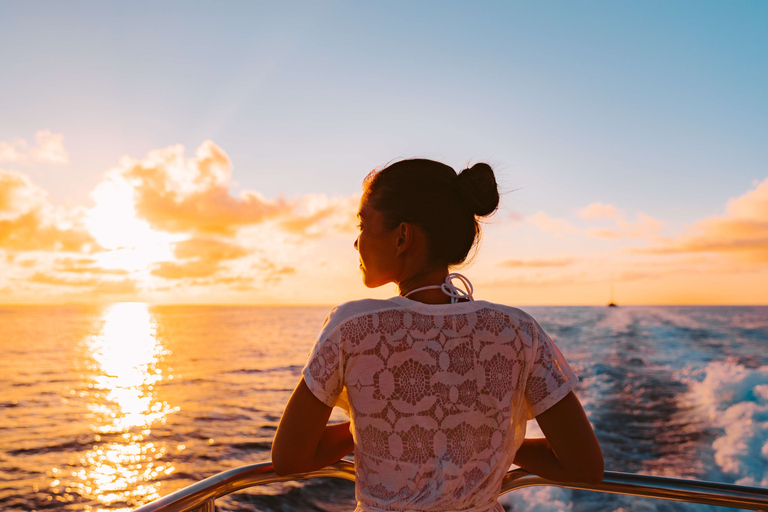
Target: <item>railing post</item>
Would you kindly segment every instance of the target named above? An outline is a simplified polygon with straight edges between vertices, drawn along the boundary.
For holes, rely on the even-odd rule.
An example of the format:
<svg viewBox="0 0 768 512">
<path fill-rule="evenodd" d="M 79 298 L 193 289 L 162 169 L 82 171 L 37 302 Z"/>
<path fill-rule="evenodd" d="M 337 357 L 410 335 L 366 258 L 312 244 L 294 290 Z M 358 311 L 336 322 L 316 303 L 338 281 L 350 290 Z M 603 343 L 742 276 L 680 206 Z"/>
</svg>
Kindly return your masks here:
<svg viewBox="0 0 768 512">
<path fill-rule="evenodd" d="M 199 512 L 216 512 L 215 501 L 214 499 L 209 499 L 199 508 Z"/>
</svg>

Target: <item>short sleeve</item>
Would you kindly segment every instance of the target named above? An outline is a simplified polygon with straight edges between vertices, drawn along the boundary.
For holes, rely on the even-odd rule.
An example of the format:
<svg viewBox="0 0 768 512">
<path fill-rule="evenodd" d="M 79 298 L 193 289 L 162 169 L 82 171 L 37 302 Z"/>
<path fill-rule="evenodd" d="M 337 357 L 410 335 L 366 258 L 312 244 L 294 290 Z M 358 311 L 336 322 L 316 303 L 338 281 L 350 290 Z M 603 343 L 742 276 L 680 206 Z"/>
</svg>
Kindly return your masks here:
<svg viewBox="0 0 768 512">
<path fill-rule="evenodd" d="M 577 386 L 578 378 L 572 370 L 565 358 L 550 337 L 534 319 L 533 323 L 534 331 L 534 350 L 533 363 L 526 384 L 525 394 L 528 405 L 529 419 L 531 419 L 547 410 L 563 398 Z"/>
<path fill-rule="evenodd" d="M 312 393 L 321 401 L 331 407 L 335 406 L 343 387 L 343 378 L 342 374 L 340 336 L 338 329 L 333 329 L 333 323 L 331 319 L 334 314 L 334 309 L 328 316 L 307 361 L 302 373 L 306 384 Z"/>
</svg>

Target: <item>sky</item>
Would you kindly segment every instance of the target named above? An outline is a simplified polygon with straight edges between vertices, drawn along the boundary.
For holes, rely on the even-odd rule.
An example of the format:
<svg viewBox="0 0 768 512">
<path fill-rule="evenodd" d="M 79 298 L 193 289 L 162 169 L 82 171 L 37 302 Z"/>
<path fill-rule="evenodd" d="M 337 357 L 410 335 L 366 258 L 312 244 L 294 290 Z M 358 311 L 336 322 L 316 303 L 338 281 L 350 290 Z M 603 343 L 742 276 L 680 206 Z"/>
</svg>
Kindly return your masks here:
<svg viewBox="0 0 768 512">
<path fill-rule="evenodd" d="M 370 291 L 362 285 L 357 264 L 355 216 L 364 175 L 401 158 L 433 158 L 460 170 L 477 161 L 492 164 L 503 194 L 500 210 L 485 222 L 482 243 L 471 264 L 459 269 L 475 284 L 475 297 L 512 304 L 606 304 L 612 296 L 619 304 L 768 304 L 768 30 L 768 3 L 757 1 L 535 2 L 40 2 L 4 1 L 0 11 L 0 304 L 137 301 L 156 303 L 247 304 L 332 304 L 365 297 L 394 296 L 394 284 Z"/>
</svg>

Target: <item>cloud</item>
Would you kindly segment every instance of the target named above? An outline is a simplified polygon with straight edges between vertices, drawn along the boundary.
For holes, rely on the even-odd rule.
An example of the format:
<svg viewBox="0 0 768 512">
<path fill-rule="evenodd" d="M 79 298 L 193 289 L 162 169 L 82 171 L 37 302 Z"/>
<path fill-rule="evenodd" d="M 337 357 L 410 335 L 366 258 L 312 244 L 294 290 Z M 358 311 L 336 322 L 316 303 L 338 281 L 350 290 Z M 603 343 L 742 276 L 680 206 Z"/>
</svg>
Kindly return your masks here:
<svg viewBox="0 0 768 512">
<path fill-rule="evenodd" d="M 599 202 L 595 202 L 582 209 L 578 210 L 580 216 L 585 219 L 605 218 L 612 219 L 617 217 L 617 209 L 612 205 Z"/>
<path fill-rule="evenodd" d="M 34 185 L 27 176 L 15 171 L 0 169 L 0 219 L 5 219 L 17 217 L 26 213 L 32 210 L 39 209 L 45 206 L 47 194 L 44 190 Z"/>
<path fill-rule="evenodd" d="M 266 260 L 262 260 L 253 266 L 252 268 L 262 279 L 264 283 L 274 284 L 282 280 L 282 278 L 288 275 L 292 275 L 296 273 L 296 268 L 289 266 L 284 266 L 278 265 L 273 262 Z"/>
<path fill-rule="evenodd" d="M 192 260 L 184 262 L 166 261 L 157 263 L 150 273 L 161 278 L 177 280 L 175 279 L 195 278 L 211 276 L 217 272 L 220 267 L 218 263 L 204 260 Z"/>
<path fill-rule="evenodd" d="M 360 199 L 359 196 L 341 197 L 330 198 L 322 194 L 306 194 L 292 204 L 292 211 L 284 213 L 278 222 L 280 228 L 292 234 L 298 234 L 312 237 L 325 236 L 335 233 L 351 233 L 355 231 L 357 222 L 356 215 Z"/>
<path fill-rule="evenodd" d="M 614 221 L 615 226 L 586 229 L 584 235 L 591 238 L 611 239 L 632 238 L 654 238 L 662 226 L 662 222 L 642 212 L 637 212 L 635 222 L 627 222 L 625 213 L 611 204 L 596 202 L 576 211 L 580 217 L 586 220 L 606 219 Z"/>
<path fill-rule="evenodd" d="M 359 196 L 332 197 L 322 194 L 307 194 L 294 198 L 269 199 L 255 191 L 233 192 L 232 166 L 225 152 L 208 140 L 191 157 L 185 156 L 183 147 L 179 145 L 153 151 L 140 160 L 123 157 L 117 166 L 107 172 L 91 194 L 93 207 L 53 207 L 46 191 L 35 185 L 25 173 L 0 169 L 0 260 L 4 258 L 0 280 L 23 280 L 38 287 L 29 289 L 39 294 L 39 285 L 46 285 L 45 297 L 80 294 L 123 293 L 152 294 L 159 290 L 179 290 L 184 286 L 202 297 L 208 287 L 259 291 L 311 266 L 303 258 L 320 250 L 326 253 L 334 235 L 354 233 Z M 55 160 L 56 144 L 63 139 L 41 132 L 36 149 L 19 140 L 3 146 L 5 158 L 28 162 L 33 158 Z M 20 287 L 17 296 L 26 293 Z"/>
<path fill-rule="evenodd" d="M 62 258 L 55 261 L 54 270 L 58 272 L 80 274 L 111 275 L 128 275 L 131 273 L 125 269 L 115 268 L 105 268 L 96 266 L 97 261 L 90 258 Z"/>
<path fill-rule="evenodd" d="M 13 162 L 23 164 L 28 164 L 34 162 L 41 162 L 50 163 L 58 165 L 67 165 L 70 163 L 69 156 L 64 146 L 63 138 L 63 134 L 54 134 L 47 130 L 42 130 L 35 133 L 36 146 L 30 146 L 26 140 L 19 138 L 14 139 L 9 142 L 0 141 L 0 162 Z"/>
<path fill-rule="evenodd" d="M 229 192 L 234 185 L 231 179 L 232 166 L 226 153 L 212 141 L 206 141 L 196 150 L 194 158 L 185 158 L 183 146 L 177 145 L 151 152 L 142 160 L 123 159 L 119 167 L 112 170 L 93 193 L 98 202 L 99 194 L 126 186 L 130 188 L 136 218 L 147 222 L 152 229 L 173 233 L 182 233 L 197 236 L 233 236 L 243 227 L 274 222 L 288 233 L 312 236 L 353 229 L 358 198 L 332 198 L 319 194 L 309 194 L 295 200 L 281 198 L 270 200 L 257 191 L 244 190 L 235 196 Z"/>
<path fill-rule="evenodd" d="M 566 220 L 549 217 L 545 212 L 539 212 L 531 216 L 526 217 L 525 221 L 529 222 L 545 232 L 553 233 L 556 237 L 561 237 L 565 234 L 574 234 L 579 233 L 579 229 L 574 226 Z"/>
<path fill-rule="evenodd" d="M 676 239 L 669 240 L 650 249 L 639 249 L 635 252 L 662 254 L 685 253 L 726 253 L 751 262 L 768 263 L 768 177 L 753 189 L 742 195 L 727 202 L 724 215 L 703 219 L 688 229 L 686 233 Z"/>
<path fill-rule="evenodd" d="M 25 158 L 25 154 L 17 150 L 15 146 L 17 144 L 9 143 L 4 141 L 0 141 L 0 162 L 18 162 Z"/>
<path fill-rule="evenodd" d="M 38 131 L 35 135 L 37 147 L 31 149 L 31 157 L 34 161 L 51 163 L 61 165 L 67 165 L 70 163 L 68 154 L 64 147 L 63 138 L 63 134 L 53 134 L 47 130 L 42 131 Z"/>
<path fill-rule="evenodd" d="M 616 228 L 595 228 L 586 230 L 584 233 L 587 237 L 607 239 L 636 238 L 651 238 L 656 237 L 663 224 L 658 220 L 642 212 L 638 212 L 635 223 L 625 221 L 621 216 L 614 217 L 616 224 Z"/>
<path fill-rule="evenodd" d="M 212 261 L 220 261 L 234 259 L 247 255 L 250 251 L 240 246 L 233 244 L 219 241 L 212 239 L 194 238 L 174 243 L 174 254 L 177 258 L 184 259 L 192 258 L 199 259 L 204 259 Z"/>
<path fill-rule="evenodd" d="M 97 277 L 71 276 L 62 276 L 47 272 L 36 272 L 31 276 L 26 278 L 25 282 L 49 285 L 82 288 L 88 288 L 90 292 L 100 294 L 132 294 L 138 291 L 137 283 L 131 279 L 108 279 Z"/>
<path fill-rule="evenodd" d="M 633 223 L 625 220 L 625 214 L 613 205 L 600 202 L 596 202 L 577 210 L 578 216 L 587 221 L 594 221 L 604 219 L 612 221 L 613 225 L 608 227 L 580 228 L 569 221 L 564 219 L 553 218 L 542 212 L 526 217 L 526 221 L 536 226 L 542 231 L 551 233 L 561 238 L 564 234 L 579 234 L 589 238 L 596 238 L 612 240 L 627 238 L 658 238 L 658 232 L 663 226 L 662 222 L 642 212 L 636 213 L 636 219 Z"/>
<path fill-rule="evenodd" d="M 253 276 L 249 276 L 235 275 L 237 276 L 199 278 L 189 279 L 182 282 L 178 282 L 177 287 L 181 286 L 184 287 L 193 286 L 198 287 L 225 286 L 228 290 L 243 291 L 250 291 L 258 289 L 256 281 Z"/>
<path fill-rule="evenodd" d="M 284 200 L 269 201 L 256 191 L 242 191 L 237 197 L 230 195 L 231 179 L 231 165 L 227 154 L 211 141 L 206 141 L 197 150 L 194 158 L 184 159 L 184 146 L 178 145 L 150 152 L 145 160 L 137 161 L 126 159 L 116 173 L 133 188 L 136 216 L 148 222 L 152 228 L 173 233 L 188 233 L 212 235 L 231 235 L 244 225 L 260 223 L 290 208 Z"/>
<path fill-rule="evenodd" d="M 32 183 L 26 175 L 13 171 L 0 169 L 0 248 L 19 251 L 39 250 L 44 251 L 85 252 L 96 250 L 98 245 L 91 235 L 86 231 L 76 213 L 60 211 L 56 211 L 48 201 L 46 192 Z"/>
<path fill-rule="evenodd" d="M 226 271 L 226 262 L 241 259 L 253 254 L 254 250 L 237 244 L 209 238 L 193 238 L 175 243 L 173 254 L 179 261 L 163 261 L 155 265 L 150 274 L 169 280 L 188 280 L 189 284 L 197 286 L 212 285 L 228 285 L 237 290 L 252 289 L 252 285 L 257 281 L 264 283 L 277 283 L 285 276 L 295 274 L 295 267 L 280 265 L 265 259 L 261 259 L 251 263 L 249 271 L 244 275 Z"/>
<path fill-rule="evenodd" d="M 554 267 L 559 267 L 568 266 L 574 263 L 576 260 L 572 258 L 560 258 L 558 259 L 532 259 L 526 260 L 512 259 L 503 261 L 498 264 L 500 266 L 514 268 L 531 268 Z"/>
<path fill-rule="evenodd" d="M 293 266 L 283 265 L 264 259 L 259 260 L 251 264 L 249 268 L 238 273 L 224 275 L 219 271 L 223 270 L 222 260 L 200 258 L 179 263 L 175 262 L 160 262 L 151 273 L 169 280 L 183 281 L 185 285 L 200 286 L 206 286 L 225 285 L 234 290 L 242 291 L 256 289 L 257 285 L 274 284 L 282 280 L 286 276 L 295 274 L 296 270 Z"/>
<path fill-rule="evenodd" d="M 167 279 L 203 278 L 212 276 L 220 270 L 223 262 L 240 258 L 247 255 L 252 251 L 238 245 L 209 238 L 193 238 L 174 243 L 174 256 L 182 261 L 167 261 L 159 262 L 152 270 L 150 274 Z"/>
<path fill-rule="evenodd" d="M 539 273 L 522 275 L 510 278 L 500 279 L 495 279 L 487 281 L 478 281 L 477 288 L 531 288 L 552 287 L 565 286 L 575 284 L 587 284 L 596 282 L 595 277 L 586 272 L 583 271 L 564 274 L 545 274 Z"/>
</svg>

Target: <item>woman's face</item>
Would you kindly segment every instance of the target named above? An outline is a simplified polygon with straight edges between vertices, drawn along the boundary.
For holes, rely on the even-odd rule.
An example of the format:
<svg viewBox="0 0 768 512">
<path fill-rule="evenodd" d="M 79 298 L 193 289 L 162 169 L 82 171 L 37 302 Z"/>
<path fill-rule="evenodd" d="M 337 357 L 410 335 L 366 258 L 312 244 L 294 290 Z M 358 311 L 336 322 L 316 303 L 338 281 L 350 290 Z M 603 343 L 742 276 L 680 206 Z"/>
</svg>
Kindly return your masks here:
<svg viewBox="0 0 768 512">
<path fill-rule="evenodd" d="M 359 228 L 359 234 L 353 245 L 358 250 L 363 281 L 366 287 L 373 288 L 381 286 L 390 282 L 397 282 L 399 269 L 396 255 L 397 241 L 397 229 L 388 230 L 385 226 L 383 216 L 380 212 L 376 210 L 363 198 L 358 212 Z"/>
</svg>

